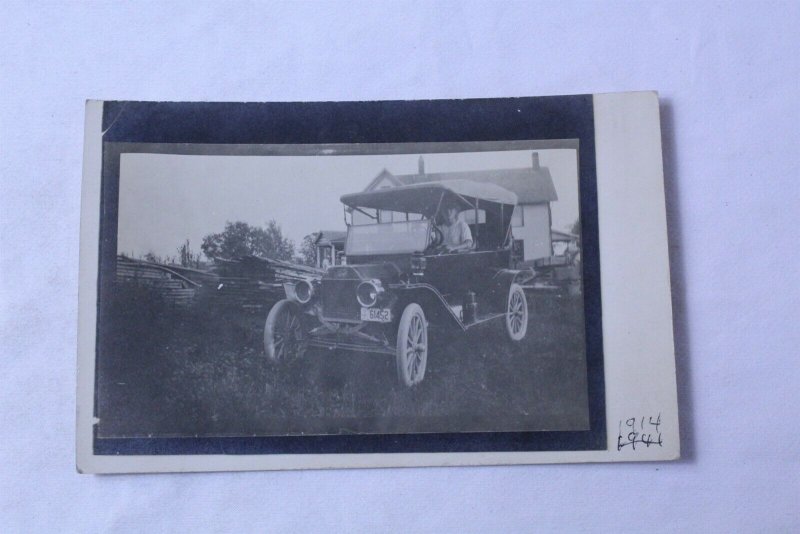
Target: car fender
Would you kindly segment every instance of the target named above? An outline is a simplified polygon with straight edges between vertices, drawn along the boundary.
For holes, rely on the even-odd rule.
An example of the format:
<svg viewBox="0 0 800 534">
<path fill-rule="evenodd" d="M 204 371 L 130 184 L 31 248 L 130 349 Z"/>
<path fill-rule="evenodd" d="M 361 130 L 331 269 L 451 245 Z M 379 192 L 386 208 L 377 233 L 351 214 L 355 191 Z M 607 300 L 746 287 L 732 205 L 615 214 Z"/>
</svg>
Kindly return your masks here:
<svg viewBox="0 0 800 534">
<path fill-rule="evenodd" d="M 397 298 L 395 302 L 396 316 L 400 316 L 407 305 L 413 302 L 419 304 L 422 308 L 427 321 L 435 326 L 451 329 L 466 330 L 461 318 L 454 312 L 442 294 L 434 286 L 424 283 L 413 283 L 409 284 L 399 284 L 390 286 Z"/>
<path fill-rule="evenodd" d="M 533 277 L 533 271 L 529 269 L 518 270 L 510 269 L 500 269 L 494 275 L 490 281 L 484 295 L 486 302 L 490 308 L 499 312 L 505 311 L 507 306 L 507 301 L 511 284 L 516 283 L 522 285 L 527 281 Z"/>
</svg>

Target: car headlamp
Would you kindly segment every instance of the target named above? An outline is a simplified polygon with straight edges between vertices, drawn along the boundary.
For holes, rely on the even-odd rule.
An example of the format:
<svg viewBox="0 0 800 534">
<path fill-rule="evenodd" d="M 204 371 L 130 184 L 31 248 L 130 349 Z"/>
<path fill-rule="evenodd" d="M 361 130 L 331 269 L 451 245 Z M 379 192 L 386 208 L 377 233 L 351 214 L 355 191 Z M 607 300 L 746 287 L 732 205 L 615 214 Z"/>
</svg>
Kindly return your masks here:
<svg viewBox="0 0 800 534">
<path fill-rule="evenodd" d="M 313 296 L 314 291 L 312 284 L 305 280 L 301 280 L 295 284 L 295 294 L 297 299 L 301 304 L 305 304 L 309 302 Z"/>
<path fill-rule="evenodd" d="M 370 307 L 375 305 L 380 295 L 384 290 L 380 280 L 370 280 L 362 282 L 356 289 L 356 296 L 359 303 L 364 307 Z"/>
</svg>

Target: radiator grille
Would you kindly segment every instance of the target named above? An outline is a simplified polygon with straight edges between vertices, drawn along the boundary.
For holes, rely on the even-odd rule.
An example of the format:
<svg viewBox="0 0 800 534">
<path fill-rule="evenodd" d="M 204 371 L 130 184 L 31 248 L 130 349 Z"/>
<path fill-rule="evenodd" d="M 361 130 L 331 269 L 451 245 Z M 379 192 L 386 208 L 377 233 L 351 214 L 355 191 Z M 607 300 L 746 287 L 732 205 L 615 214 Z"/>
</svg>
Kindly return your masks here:
<svg viewBox="0 0 800 534">
<path fill-rule="evenodd" d="M 356 290 L 359 280 L 333 280 L 327 279 L 322 281 L 322 309 L 324 318 L 337 319 L 360 320 L 360 306 L 356 298 Z"/>
</svg>

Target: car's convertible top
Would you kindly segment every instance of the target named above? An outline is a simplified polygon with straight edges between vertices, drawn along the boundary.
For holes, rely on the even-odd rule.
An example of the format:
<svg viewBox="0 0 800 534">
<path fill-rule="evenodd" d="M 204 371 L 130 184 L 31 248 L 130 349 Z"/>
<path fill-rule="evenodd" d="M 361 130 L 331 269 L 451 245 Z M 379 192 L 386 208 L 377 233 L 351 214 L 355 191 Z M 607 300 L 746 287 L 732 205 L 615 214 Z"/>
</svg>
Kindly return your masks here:
<svg viewBox="0 0 800 534">
<path fill-rule="evenodd" d="M 500 206 L 514 206 L 517 202 L 516 194 L 494 184 L 474 182 L 467 180 L 449 180 L 444 181 L 420 183 L 345 195 L 341 197 L 341 202 L 350 208 L 367 208 L 412 213 L 420 213 L 428 217 L 433 217 L 441 205 L 457 205 L 466 210 L 478 206 L 483 209 L 490 208 L 490 205 L 495 205 L 499 212 Z"/>
</svg>

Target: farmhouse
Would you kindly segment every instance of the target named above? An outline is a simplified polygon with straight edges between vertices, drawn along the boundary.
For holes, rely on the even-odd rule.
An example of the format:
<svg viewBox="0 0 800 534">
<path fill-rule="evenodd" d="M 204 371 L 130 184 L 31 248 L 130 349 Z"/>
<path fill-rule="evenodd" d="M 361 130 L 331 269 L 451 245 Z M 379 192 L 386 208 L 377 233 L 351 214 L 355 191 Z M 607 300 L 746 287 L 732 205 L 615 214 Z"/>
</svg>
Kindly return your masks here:
<svg viewBox="0 0 800 534">
<path fill-rule="evenodd" d="M 343 231 L 325 230 L 320 230 L 316 235 L 313 242 L 315 249 L 315 264 L 317 268 L 324 268 L 331 265 L 338 265 L 342 263 L 342 258 L 344 251 L 344 247 L 347 233 Z"/>
<path fill-rule="evenodd" d="M 364 190 L 367 191 L 425 182 L 459 179 L 464 179 L 479 182 L 491 182 L 517 194 L 518 204 L 512 216 L 512 229 L 516 256 L 527 262 L 553 255 L 553 245 L 551 231 L 552 221 L 550 203 L 558 199 L 549 168 L 540 166 L 538 152 L 532 152 L 531 166 L 526 168 L 499 169 L 480 171 L 466 171 L 435 173 L 426 173 L 424 159 L 420 155 L 417 174 L 395 175 L 385 169 L 374 178 Z M 405 220 L 406 214 L 384 211 L 379 214 L 381 222 Z M 368 223 L 362 214 L 354 213 L 354 224 Z"/>
</svg>

